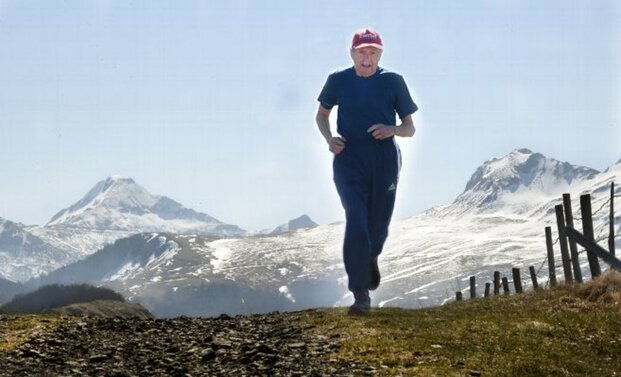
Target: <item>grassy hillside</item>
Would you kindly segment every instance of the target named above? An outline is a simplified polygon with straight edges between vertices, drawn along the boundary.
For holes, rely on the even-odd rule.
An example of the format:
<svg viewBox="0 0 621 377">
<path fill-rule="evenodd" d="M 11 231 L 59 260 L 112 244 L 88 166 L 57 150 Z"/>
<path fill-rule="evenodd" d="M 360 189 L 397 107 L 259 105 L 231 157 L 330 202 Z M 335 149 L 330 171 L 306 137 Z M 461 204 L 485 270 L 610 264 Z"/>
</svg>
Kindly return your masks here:
<svg viewBox="0 0 621 377">
<path fill-rule="evenodd" d="M 338 355 L 341 359 L 356 359 L 374 366 L 380 375 L 437 376 L 621 376 L 621 278 L 619 274 L 608 274 L 597 281 L 582 285 L 514 296 L 506 296 L 458 302 L 435 308 L 416 310 L 406 310 L 391 308 L 373 310 L 371 316 L 358 318 L 346 317 L 344 308 L 295 313 L 301 320 L 313 326 L 313 331 L 342 339 L 343 345 Z"/>
<path fill-rule="evenodd" d="M 374 309 L 369 317 L 347 317 L 345 308 L 318 309 L 284 314 L 283 319 L 302 334 L 307 334 L 314 339 L 324 339 L 338 344 L 327 353 L 308 352 L 303 355 L 308 359 L 318 358 L 317 363 L 327 365 L 327 370 L 341 371 L 353 369 L 355 374 L 398 376 L 619 376 L 621 369 L 621 274 L 608 274 L 596 281 L 581 285 L 520 295 L 471 300 L 449 304 L 441 307 L 416 310 L 407 310 L 392 308 Z M 42 332 L 73 320 L 66 316 L 52 315 L 0 315 L 0 356 L 18 348 L 29 338 L 39 337 Z M 232 341 L 218 358 L 240 353 L 233 344 L 243 338 L 231 337 Z M 170 360 L 182 360 L 184 342 L 174 347 L 180 350 L 178 355 L 169 354 Z M 104 338 L 96 326 L 88 329 L 92 339 Z M 244 317 L 240 316 L 229 320 L 240 324 L 262 316 Z M 140 343 L 139 332 L 134 335 L 126 330 L 122 333 L 131 341 Z M 340 369 L 329 369 L 333 365 L 341 365 Z M 149 322 L 135 325 L 140 329 Z M 108 336 L 113 331 L 105 325 Z M 87 328 L 85 322 L 76 328 Z M 273 345 L 280 344 L 276 338 Z"/>
</svg>

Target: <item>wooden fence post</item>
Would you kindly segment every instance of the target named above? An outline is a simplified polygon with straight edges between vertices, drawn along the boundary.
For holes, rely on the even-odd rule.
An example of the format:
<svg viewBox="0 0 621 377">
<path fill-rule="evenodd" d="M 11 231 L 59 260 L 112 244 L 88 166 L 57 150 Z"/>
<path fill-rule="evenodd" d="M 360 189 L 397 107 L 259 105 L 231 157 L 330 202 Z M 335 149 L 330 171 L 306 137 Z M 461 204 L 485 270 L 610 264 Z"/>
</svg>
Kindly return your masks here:
<svg viewBox="0 0 621 377">
<path fill-rule="evenodd" d="M 609 251 L 600 246 L 595 242 L 587 238 L 576 230 L 572 228 L 567 228 L 566 231 L 568 237 L 573 238 L 576 242 L 595 255 L 600 258 L 611 267 L 616 270 L 621 272 L 621 260 L 618 259 L 610 254 Z"/>
<path fill-rule="evenodd" d="M 484 297 L 489 297 L 490 293 L 490 288 L 491 284 L 488 282 L 486 282 L 485 286 L 485 290 Z"/>
<path fill-rule="evenodd" d="M 532 284 L 533 282 L 533 288 L 534 290 L 538 290 L 539 288 L 538 284 L 537 277 L 534 266 L 529 266 L 529 268 Z"/>
<path fill-rule="evenodd" d="M 576 282 L 581 283 L 583 281 L 576 242 L 569 240 L 570 253 L 574 276 Z M 573 215 L 571 203 L 571 198 L 569 193 L 565 193 L 567 194 L 563 194 L 563 204 L 565 212 L 566 226 L 574 228 Z"/>
<path fill-rule="evenodd" d="M 510 293 L 509 287 L 508 280 L 506 277 L 502 277 L 502 284 L 504 292 L 505 295 L 509 295 Z"/>
<path fill-rule="evenodd" d="M 520 270 L 519 268 L 514 268 L 513 267 L 512 272 L 514 283 L 516 293 L 519 294 L 523 292 L 521 281 Z"/>
<path fill-rule="evenodd" d="M 545 227 L 546 240 L 547 252 L 549 272 L 549 276 L 550 286 L 554 287 L 557 285 L 555 269 L 555 263 L 554 258 L 553 245 L 551 231 L 551 227 Z"/>
<path fill-rule="evenodd" d="M 500 272 L 498 271 L 494 271 L 494 276 L 493 280 L 494 288 L 494 295 L 498 295 L 500 292 Z"/>
<path fill-rule="evenodd" d="M 611 182 L 610 196 L 610 207 L 609 230 L 609 237 L 608 241 L 609 247 L 609 252 L 615 257 L 615 230 L 614 225 L 615 227 L 614 206 L 614 182 Z"/>
<path fill-rule="evenodd" d="M 571 264 L 567 242 L 567 238 L 565 234 L 565 223 L 563 211 L 563 205 L 556 205 L 555 208 L 559 238 L 563 268 L 564 275 L 566 284 L 573 284 L 573 276 L 571 268 Z"/>
<path fill-rule="evenodd" d="M 590 194 L 585 194 L 580 197 L 583 232 L 584 236 L 589 240 L 594 241 L 594 233 L 592 220 L 591 199 Z M 596 277 L 601 275 L 601 271 L 600 267 L 599 262 L 596 255 L 592 252 L 587 249 L 587 255 L 590 269 L 592 277 Z"/>
<path fill-rule="evenodd" d="M 470 279 L 470 298 L 472 299 L 476 298 L 476 287 L 475 276 L 471 276 Z"/>
<path fill-rule="evenodd" d="M 462 293 L 461 291 L 457 291 L 456 294 L 456 301 L 462 301 L 463 298 Z"/>
</svg>

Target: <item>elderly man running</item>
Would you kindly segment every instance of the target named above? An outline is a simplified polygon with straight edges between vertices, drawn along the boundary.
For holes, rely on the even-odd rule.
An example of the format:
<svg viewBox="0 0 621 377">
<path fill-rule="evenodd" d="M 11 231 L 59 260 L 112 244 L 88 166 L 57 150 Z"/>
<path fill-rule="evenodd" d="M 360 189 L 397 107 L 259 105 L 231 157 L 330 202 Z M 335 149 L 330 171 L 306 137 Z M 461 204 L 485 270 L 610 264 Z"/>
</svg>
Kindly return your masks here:
<svg viewBox="0 0 621 377">
<path fill-rule="evenodd" d="M 371 29 L 365 29 L 354 33 L 350 53 L 355 66 L 330 74 L 318 98 L 319 103 L 316 122 L 334 157 L 333 164 L 334 181 L 346 214 L 346 225 L 343 248 L 344 264 L 349 279 L 348 287 L 356 300 L 347 312 L 352 315 L 364 315 L 370 312 L 371 301 L 368 290 L 375 290 L 380 284 L 378 259 L 388 234 L 388 229 L 393 210 L 401 163 L 401 155 L 394 136 L 411 137 L 416 132 L 411 115 L 419 109 L 412 99 L 402 76 L 378 66 L 383 50 L 383 43 L 379 33 Z M 333 106 L 338 106 L 337 119 L 337 136 L 332 135 L 329 116 Z M 397 126 L 396 115 L 402 122 Z"/>
</svg>

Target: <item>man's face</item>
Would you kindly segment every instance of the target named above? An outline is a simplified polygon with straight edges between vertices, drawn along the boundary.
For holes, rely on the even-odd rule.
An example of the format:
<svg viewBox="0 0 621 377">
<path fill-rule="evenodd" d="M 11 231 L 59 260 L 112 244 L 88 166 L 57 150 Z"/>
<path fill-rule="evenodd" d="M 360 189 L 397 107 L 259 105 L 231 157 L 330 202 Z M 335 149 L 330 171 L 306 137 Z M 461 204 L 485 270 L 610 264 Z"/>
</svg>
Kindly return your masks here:
<svg viewBox="0 0 621 377">
<path fill-rule="evenodd" d="M 364 47 L 355 49 L 351 49 L 351 56 L 354 63 L 355 68 L 357 76 L 368 77 L 372 75 L 376 72 L 382 53 L 382 50 L 371 46 Z"/>
</svg>

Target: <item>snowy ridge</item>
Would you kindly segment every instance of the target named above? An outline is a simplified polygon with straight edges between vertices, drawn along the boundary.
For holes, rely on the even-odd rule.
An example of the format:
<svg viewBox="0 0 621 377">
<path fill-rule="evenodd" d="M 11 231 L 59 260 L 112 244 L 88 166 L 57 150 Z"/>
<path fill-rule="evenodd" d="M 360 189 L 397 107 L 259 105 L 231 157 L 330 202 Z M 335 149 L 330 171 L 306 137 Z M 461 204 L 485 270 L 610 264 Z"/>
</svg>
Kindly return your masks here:
<svg viewBox="0 0 621 377">
<path fill-rule="evenodd" d="M 12 281 L 22 281 L 46 271 L 61 267 L 62 263 L 70 258 L 70 253 L 47 242 L 43 239 L 28 231 L 24 225 L 0 218 L 0 276 Z"/>
<path fill-rule="evenodd" d="M 517 150 L 502 158 L 487 161 L 475 172 L 464 193 L 451 204 L 436 207 L 404 220 L 393 219 L 389 237 L 379 261 L 382 277 L 380 288 L 372 293 L 373 305 L 385 306 L 416 307 L 438 305 L 453 299 L 456 290 L 467 290 L 469 276 L 477 276 L 479 294 L 495 269 L 510 278 L 511 267 L 520 267 L 525 275 L 529 265 L 540 268 L 545 259 L 544 227 L 552 226 L 556 238 L 554 206 L 561 203 L 561 193 L 568 192 L 572 195 L 574 216 L 580 217 L 579 195 L 591 192 L 593 210 L 604 208 L 594 215 L 595 238 L 606 237 L 608 230 L 608 214 L 606 210 L 611 182 L 621 179 L 621 162 L 600 173 L 592 169 L 569 165 L 526 150 Z M 140 234 L 119 240 L 85 259 L 51 274 L 49 278 L 94 280 L 114 288 L 133 300 L 138 300 L 158 315 L 216 315 L 220 312 L 247 313 L 276 310 L 293 310 L 320 306 L 349 305 L 352 300 L 342 262 L 342 239 L 345 226 L 341 223 L 277 234 L 234 237 L 188 234 Z M 546 284 L 547 272 L 545 267 L 539 273 L 539 284 Z M 582 253 L 581 262 L 584 275 L 588 276 L 588 262 Z M 557 244 L 555 266 L 562 266 Z M 492 194 L 498 195 L 485 203 L 473 199 L 485 199 Z M 621 184 L 616 184 L 615 192 L 621 195 Z M 616 224 L 617 234 L 621 233 L 621 224 Z M 621 239 L 617 238 L 617 248 L 621 249 Z M 523 282 L 527 286 L 530 280 L 525 278 Z"/>
<path fill-rule="evenodd" d="M 561 195 L 565 192 L 572 194 L 574 218 L 580 218 L 579 195 L 591 192 L 593 211 L 604 207 L 609 199 L 610 183 L 621 179 L 621 164 L 616 164 L 598 175 L 588 171 L 587 175 L 573 180 L 569 186 L 560 185 L 552 180 L 542 180 L 529 188 L 528 202 L 521 201 L 525 197 L 519 189 L 512 193 L 505 193 L 501 202 L 479 208 L 475 211 L 463 211 L 463 202 L 456 200 L 452 205 L 438 207 L 406 220 L 394 223 L 381 260 L 385 273 L 381 287 L 377 295 L 383 305 L 413 307 L 437 305 L 453 299 L 455 290 L 468 290 L 468 276 L 476 276 L 479 294 L 486 281 L 490 281 L 492 271 L 497 270 L 510 277 L 511 268 L 520 267 L 525 275 L 529 266 L 541 267 L 545 259 L 544 227 L 552 226 L 554 238 L 558 237 L 556 230 L 554 206 L 562 203 Z M 604 210 L 594 215 L 595 238 L 608 236 L 608 212 Z M 539 284 L 545 284 L 547 280 L 547 264 L 539 273 Z M 581 265 L 584 276 L 589 276 L 587 258 L 582 254 Z M 559 269 L 562 265 L 558 245 L 555 245 L 555 264 Z M 545 173 L 553 164 L 542 164 L 540 170 Z M 621 195 L 621 188 L 616 184 L 615 193 Z M 621 229 L 621 223 L 615 227 L 617 235 Z M 621 238 L 616 239 L 617 249 L 621 244 Z M 563 189 L 556 195 L 552 195 L 559 187 Z M 524 278 L 524 282 L 527 286 L 531 279 Z M 562 272 L 557 269 L 557 276 L 562 276 Z M 521 206 L 513 205 L 520 200 Z"/>
<path fill-rule="evenodd" d="M 118 240 L 84 259 L 63 267 L 39 278 L 37 283 L 46 284 L 57 282 L 64 283 L 95 282 L 104 282 L 112 280 L 123 281 L 133 279 L 137 276 L 144 273 L 159 274 L 164 272 L 180 249 L 179 245 L 170 235 L 154 233 L 152 234 L 142 233 Z"/>
<path fill-rule="evenodd" d="M 521 213 L 529 208 L 533 202 L 540 200 L 544 197 L 549 198 L 555 197 L 569 190 L 571 186 L 581 181 L 591 179 L 600 172 L 594 169 L 572 165 L 566 162 L 561 162 L 538 153 L 534 153 L 527 149 L 518 149 L 501 158 L 494 158 L 487 161 L 477 169 L 467 184 L 465 190 L 454 202 L 457 212 L 473 211 L 510 206 L 512 210 Z"/>
<path fill-rule="evenodd" d="M 46 226 L 50 227 L 61 226 L 101 231 L 102 230 L 140 232 L 159 232 L 212 234 L 229 235 L 243 235 L 245 232 L 237 226 L 226 224 L 208 215 L 184 207 L 170 198 L 150 194 L 147 190 L 135 183 L 133 179 L 114 176 L 98 183 L 79 201 L 55 215 Z"/>
<path fill-rule="evenodd" d="M 117 280 L 126 280 L 134 278 L 139 274 L 149 270 L 160 273 L 173 262 L 171 261 L 181 248 L 175 241 L 158 234 L 152 234 L 146 241 L 147 244 L 154 243 L 157 251 L 151 254 L 146 258 L 142 255 L 131 255 L 129 259 L 115 272 L 103 278 L 102 281 Z"/>
<path fill-rule="evenodd" d="M 130 212 L 137 209 L 140 214 L 140 208 L 152 206 L 155 202 L 155 198 L 139 186 L 130 178 L 124 178 L 117 176 L 112 176 L 104 180 L 99 182 L 78 202 L 54 215 L 47 225 L 57 225 L 70 222 L 78 218 L 86 212 L 102 205 L 106 205 L 113 208 L 118 208 Z"/>
<path fill-rule="evenodd" d="M 195 234 L 229 236 L 244 236 L 245 231 L 234 225 L 226 224 L 208 215 L 185 207 L 173 200 L 164 196 L 152 195 L 132 179 L 113 176 L 98 183 L 80 200 L 68 208 L 57 213 L 46 226 L 25 226 L 2 219 L 0 223 L 0 276 L 16 281 L 24 281 L 81 259 L 118 240 L 138 233 L 149 232 L 166 232 L 178 234 Z"/>
<path fill-rule="evenodd" d="M 560 203 L 562 193 L 571 192 L 575 204 L 583 192 L 592 192 L 594 210 L 601 207 L 608 199 L 610 182 L 621 178 L 621 165 L 612 166 L 601 174 L 591 169 L 568 165 L 521 149 L 507 159 L 498 159 L 484 169 L 487 180 L 516 174 L 522 178 L 514 191 L 504 185 L 501 201 L 480 207 L 473 211 L 463 211 L 465 204 L 457 199 L 452 205 L 438 206 L 410 219 L 393 221 L 384 253 L 379 257 L 383 277 L 381 287 L 372 294 L 374 304 L 384 306 L 416 307 L 438 305 L 453 299 L 455 290 L 467 289 L 469 276 L 476 275 L 480 291 L 495 269 L 510 275 L 511 268 L 520 267 L 525 272 L 530 264 L 539 269 L 545 259 L 544 226 L 555 226 L 554 206 Z M 304 279 L 322 281 L 335 280 L 339 285 L 332 290 L 339 297 L 331 302 L 327 297 L 320 305 L 350 305 L 351 295 L 346 288 L 347 281 L 342 264 L 342 247 L 343 224 L 321 226 L 312 229 L 277 235 L 220 240 L 208 243 L 208 249 L 213 250 L 212 271 L 232 281 L 245 282 L 261 287 L 268 287 L 302 308 L 309 303 L 292 286 Z M 594 217 L 596 235 L 603 236 L 607 230 L 607 214 L 603 210 Z M 539 274 L 539 283 L 546 284 L 547 274 L 544 268 Z M 588 261 L 582 257 L 582 267 L 587 277 Z M 579 216 L 579 207 L 576 203 L 573 208 L 575 215 Z M 472 192 L 481 187 L 475 184 L 468 188 Z M 556 265 L 561 266 L 558 249 Z M 307 294 L 312 296 L 312 288 L 308 288 Z M 617 185 L 616 192 L 621 194 L 621 188 Z"/>
</svg>

